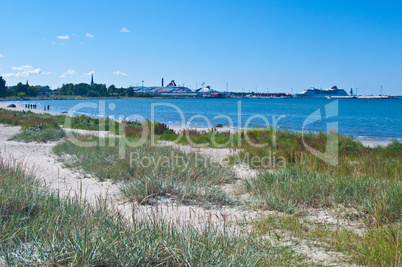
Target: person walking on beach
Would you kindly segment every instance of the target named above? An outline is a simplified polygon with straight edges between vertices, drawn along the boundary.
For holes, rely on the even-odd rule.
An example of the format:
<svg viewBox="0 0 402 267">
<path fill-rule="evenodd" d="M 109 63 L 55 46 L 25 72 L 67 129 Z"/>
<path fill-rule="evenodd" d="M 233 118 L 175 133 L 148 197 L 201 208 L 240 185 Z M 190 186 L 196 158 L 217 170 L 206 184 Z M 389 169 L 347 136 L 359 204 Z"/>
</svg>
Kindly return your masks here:
<svg viewBox="0 0 402 267">
<path fill-rule="evenodd" d="M 47 105 L 47 111 L 51 110 L 50 109 L 50 105 Z"/>
</svg>

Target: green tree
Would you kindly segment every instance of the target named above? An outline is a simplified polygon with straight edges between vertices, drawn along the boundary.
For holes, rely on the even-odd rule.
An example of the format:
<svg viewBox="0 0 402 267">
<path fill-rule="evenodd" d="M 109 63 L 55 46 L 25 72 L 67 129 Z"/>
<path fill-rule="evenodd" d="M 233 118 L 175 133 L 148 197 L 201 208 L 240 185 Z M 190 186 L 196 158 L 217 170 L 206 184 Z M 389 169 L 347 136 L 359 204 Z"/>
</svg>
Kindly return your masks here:
<svg viewBox="0 0 402 267">
<path fill-rule="evenodd" d="M 88 92 L 89 91 L 91 90 L 91 86 L 89 84 L 83 83 L 78 83 L 80 84 L 74 85 L 74 93 L 75 95 L 86 96 Z"/>
<path fill-rule="evenodd" d="M 36 88 L 32 86 L 28 86 L 27 91 L 27 96 L 34 97 L 36 97 L 38 94 L 38 89 L 36 89 Z"/>
<path fill-rule="evenodd" d="M 99 92 L 98 92 L 94 90 L 91 90 L 87 92 L 86 96 L 91 97 L 99 97 L 100 96 Z"/>
<path fill-rule="evenodd" d="M 4 77 L 0 76 L 0 97 L 4 97 L 6 94 L 6 81 L 2 78 Z"/>
<path fill-rule="evenodd" d="M 116 89 L 115 84 L 114 86 L 113 84 L 109 86 L 107 90 L 109 94 L 111 94 L 116 92 Z"/>
<path fill-rule="evenodd" d="M 19 93 L 24 93 L 20 95 L 22 95 L 26 96 L 27 95 L 27 91 L 29 86 L 25 84 L 22 84 L 20 81 L 14 88 L 14 93 L 17 97 L 18 96 L 21 94 Z"/>
<path fill-rule="evenodd" d="M 63 84 L 61 88 L 59 89 L 58 94 L 61 95 L 72 95 L 74 91 L 73 88 L 74 90 L 74 85 L 71 83 L 67 84 Z"/>
<path fill-rule="evenodd" d="M 126 96 L 131 97 L 135 96 L 134 95 L 133 87 L 132 89 L 131 87 L 127 89 L 126 92 Z"/>
</svg>

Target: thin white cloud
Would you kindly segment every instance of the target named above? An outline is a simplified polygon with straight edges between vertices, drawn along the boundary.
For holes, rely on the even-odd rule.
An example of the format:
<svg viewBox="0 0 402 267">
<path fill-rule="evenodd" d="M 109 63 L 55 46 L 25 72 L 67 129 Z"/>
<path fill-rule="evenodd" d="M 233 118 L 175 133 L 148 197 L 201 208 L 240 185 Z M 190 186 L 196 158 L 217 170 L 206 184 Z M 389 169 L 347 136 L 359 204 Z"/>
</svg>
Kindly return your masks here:
<svg viewBox="0 0 402 267">
<path fill-rule="evenodd" d="M 60 77 L 60 78 L 64 78 L 68 76 L 73 76 L 77 74 L 78 73 L 74 70 L 71 69 L 67 70 L 67 72 L 63 73 Z"/>
<path fill-rule="evenodd" d="M 16 67 L 12 67 L 11 69 L 18 72 L 8 73 L 2 74 L 3 77 L 10 78 L 18 78 L 32 76 L 43 75 L 52 74 L 49 72 L 43 72 L 41 69 L 37 68 L 32 67 L 34 66 L 28 65 L 24 65 L 26 66 Z"/>
<path fill-rule="evenodd" d="M 119 31 L 123 33 L 127 33 L 131 32 L 131 31 L 124 27 Z"/>
<path fill-rule="evenodd" d="M 70 38 L 68 35 L 59 35 L 61 36 L 57 36 L 57 38 L 62 40 L 66 40 Z"/>
<path fill-rule="evenodd" d="M 19 71 L 27 71 L 32 70 L 34 69 L 32 65 L 23 65 L 25 66 L 17 67 L 11 67 L 12 70 Z"/>
<path fill-rule="evenodd" d="M 86 33 L 86 37 L 90 38 L 94 38 L 94 35 L 90 34 L 91 33 Z"/>
<path fill-rule="evenodd" d="M 120 71 L 114 71 L 113 74 L 119 76 L 127 76 L 129 75 L 125 73 Z"/>
<path fill-rule="evenodd" d="M 0 58 L 3 58 L 4 56 L 4 54 L 3 56 L 0 52 Z"/>
<path fill-rule="evenodd" d="M 91 72 L 85 73 L 83 75 L 84 77 L 89 76 L 90 76 L 96 72 L 93 71 L 89 71 Z"/>
<path fill-rule="evenodd" d="M 52 41 L 51 44 L 54 45 L 57 43 L 54 41 Z"/>
</svg>

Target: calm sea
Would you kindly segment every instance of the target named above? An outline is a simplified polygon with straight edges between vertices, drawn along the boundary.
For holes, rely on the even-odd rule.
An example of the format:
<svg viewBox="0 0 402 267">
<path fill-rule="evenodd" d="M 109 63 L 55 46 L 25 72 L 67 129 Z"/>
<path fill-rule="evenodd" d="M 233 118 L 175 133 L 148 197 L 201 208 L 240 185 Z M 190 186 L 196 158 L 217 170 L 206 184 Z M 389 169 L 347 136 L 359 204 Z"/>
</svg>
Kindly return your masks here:
<svg viewBox="0 0 402 267">
<path fill-rule="evenodd" d="M 337 100 L 329 99 L 111 99 L 107 100 L 52 100 L 27 102 L 21 101 L 22 106 L 28 103 L 37 103 L 37 109 L 43 109 L 45 105 L 49 105 L 51 111 L 60 112 L 67 112 L 78 115 L 83 114 L 94 117 L 103 116 L 112 117 L 116 119 L 139 120 L 146 118 L 172 125 L 179 125 L 183 124 L 195 127 L 203 127 L 214 126 L 219 123 L 227 127 L 233 127 L 276 126 L 277 128 L 298 131 L 326 131 L 328 123 L 337 123 L 338 132 L 348 135 L 352 135 L 359 139 L 386 140 L 395 138 L 402 140 L 402 99 L 341 99 Z M 306 119 L 313 113 L 315 122 L 306 123 Z M 329 103 L 332 110 L 330 118 L 326 112 Z"/>
</svg>

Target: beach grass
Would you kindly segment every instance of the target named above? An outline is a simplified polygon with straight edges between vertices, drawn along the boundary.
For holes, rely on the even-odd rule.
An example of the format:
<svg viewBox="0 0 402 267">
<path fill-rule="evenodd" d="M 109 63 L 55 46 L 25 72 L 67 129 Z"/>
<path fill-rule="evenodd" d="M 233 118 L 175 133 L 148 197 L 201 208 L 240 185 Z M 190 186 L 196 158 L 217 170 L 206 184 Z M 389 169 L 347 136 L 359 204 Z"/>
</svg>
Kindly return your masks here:
<svg viewBox="0 0 402 267">
<path fill-rule="evenodd" d="M 175 141 L 181 144 L 189 144 L 195 146 L 238 149 L 239 153 L 230 158 L 231 164 L 246 163 L 251 167 L 259 170 L 274 169 L 280 169 L 284 167 L 283 161 L 288 166 L 304 166 L 312 171 L 340 176 L 348 174 L 363 177 L 374 177 L 393 181 L 402 179 L 402 144 L 396 141 L 386 147 L 369 148 L 364 146 L 359 142 L 339 133 L 338 156 L 338 164 L 333 166 L 318 158 L 307 149 L 305 144 L 316 150 L 324 153 L 326 149 L 327 134 L 321 132 L 317 133 L 302 133 L 270 128 L 255 128 L 233 132 L 219 132 L 211 130 L 204 131 L 184 130 L 178 134 L 162 123 L 152 122 L 148 120 L 137 122 L 124 121 L 119 123 L 108 118 L 104 119 L 91 118 L 83 116 L 68 117 L 69 124 L 66 125 L 66 116 L 61 115 L 55 116 L 47 114 L 38 114 L 30 112 L 23 112 L 0 109 L 0 122 L 12 125 L 21 125 L 25 129 L 32 125 L 41 123 L 57 129 L 57 124 L 77 129 L 109 131 L 113 134 L 140 138 L 144 132 L 148 139 L 153 128 L 157 140 Z M 244 158 L 254 158 L 261 159 L 274 158 L 267 164 L 250 164 L 250 162 L 243 162 Z"/>
<path fill-rule="evenodd" d="M 159 196 L 172 196 L 180 203 L 210 203 L 220 205 L 233 204 L 233 200 L 220 189 L 220 185 L 233 182 L 235 176 L 232 170 L 195 153 L 181 153 L 166 147 L 159 147 L 151 146 L 149 142 L 137 147 L 125 147 L 124 155 L 120 154 L 118 145 L 119 139 L 100 140 L 94 137 L 77 135 L 77 139 L 83 142 L 98 142 L 105 144 L 91 147 L 84 147 L 76 146 L 71 140 L 66 140 L 53 148 L 53 153 L 67 166 L 84 172 L 100 179 L 109 179 L 113 181 L 123 181 L 122 191 L 124 198 L 140 203 L 147 203 Z M 139 139 L 131 139 L 131 144 Z"/>
<path fill-rule="evenodd" d="M 65 128 L 78 129 L 98 131 L 110 131 L 114 133 L 118 133 L 119 125 L 117 121 L 112 120 L 108 118 L 94 118 L 88 117 L 84 115 L 78 116 L 71 116 L 73 117 L 68 116 L 58 115 L 57 118 L 60 124 Z"/>
<path fill-rule="evenodd" d="M 63 129 L 45 129 L 43 130 L 38 131 L 30 130 L 24 130 L 11 137 L 9 140 L 22 141 L 27 143 L 30 142 L 39 142 L 46 143 L 50 141 L 56 141 L 61 139 L 65 137 L 66 135 Z"/>
<path fill-rule="evenodd" d="M 271 245 L 267 240 L 258 237 L 254 232 L 229 234 L 210 225 L 197 229 L 190 226 L 180 226 L 152 220 L 145 222 L 137 221 L 129 222 L 108 206 L 102 199 L 96 205 L 88 205 L 80 196 L 64 198 L 54 193 L 48 193 L 22 165 L 10 166 L 0 159 L 0 221 L 1 225 L 0 246 L 0 264 L 8 266 L 161 266 L 271 266 L 308 266 L 304 258 L 298 255 L 289 248 Z"/>
<path fill-rule="evenodd" d="M 303 240 L 307 245 L 327 250 L 337 251 L 347 256 L 346 260 L 338 258 L 339 262 L 347 262 L 360 265 L 377 266 L 400 266 L 402 263 L 402 223 L 396 223 L 384 226 L 371 227 L 360 235 L 346 227 L 338 227 L 334 225 L 310 221 L 296 215 L 290 215 L 282 214 L 280 215 L 269 215 L 250 223 L 257 232 L 261 235 L 267 235 L 276 240 L 280 241 L 291 236 L 299 240 Z"/>
<path fill-rule="evenodd" d="M 270 158 L 275 157 L 276 168 L 274 164 L 257 165 L 249 164 L 251 168 L 261 170 L 282 168 L 284 164 L 277 164 L 284 161 L 287 166 L 301 166 L 312 171 L 332 175 L 341 176 L 351 174 L 355 176 L 379 178 L 392 181 L 401 180 L 402 174 L 402 144 L 396 141 L 385 147 L 380 147 L 372 148 L 363 146 L 360 142 L 354 140 L 350 137 L 340 134 L 338 136 L 338 143 L 337 154 L 338 162 L 335 166 L 330 164 L 319 158 L 308 150 L 306 145 L 322 153 L 326 153 L 327 135 L 321 132 L 304 134 L 288 131 L 279 130 L 275 132 L 275 140 L 273 140 L 272 130 L 268 129 L 250 129 L 246 136 L 254 137 L 249 141 L 243 139 L 239 154 L 231 157 L 231 162 L 235 164 L 241 159 L 245 158 Z M 264 144 L 266 146 L 258 146 Z"/>
<path fill-rule="evenodd" d="M 45 143 L 49 141 L 53 141 L 58 140 L 65 137 L 65 132 L 59 126 L 57 118 L 53 116 L 46 114 L 38 114 L 31 112 L 24 112 L 12 111 L 0 109 L 0 123 L 16 126 L 21 126 L 21 132 L 11 137 L 9 140 L 21 141 L 26 142 L 41 142 Z"/>
<path fill-rule="evenodd" d="M 313 172 L 307 169 L 299 168 L 289 168 L 278 172 L 265 172 L 258 175 L 256 179 L 244 181 L 243 187 L 245 192 L 251 194 L 254 198 L 249 202 L 253 205 L 265 209 L 271 209 L 291 213 L 298 213 L 307 208 L 312 208 L 333 207 L 339 204 L 357 209 L 360 215 L 368 224 L 379 225 L 401 221 L 402 183 L 398 182 L 392 182 L 381 179 L 369 177 L 362 178 L 351 175 L 339 176 L 328 176 L 324 174 Z"/>
<path fill-rule="evenodd" d="M 235 134 L 228 132 L 219 132 L 212 129 L 208 130 L 184 129 L 178 132 L 180 133 L 172 132 L 157 136 L 160 140 L 175 141 L 180 144 L 197 146 L 198 147 L 224 148 L 232 147 L 233 148 L 238 147 L 237 141 L 238 141 L 236 132 Z"/>
<path fill-rule="evenodd" d="M 59 127 L 57 118 L 51 115 L 47 114 L 38 114 L 31 112 L 17 111 L 13 111 L 4 109 L 0 109 L 0 123 L 6 124 L 14 126 L 21 126 L 22 130 L 28 129 L 32 126 L 42 125 L 42 129 L 58 129 Z"/>
<path fill-rule="evenodd" d="M 287 213 L 284 218 L 268 219 L 256 222 L 253 239 L 266 233 L 267 229 L 289 228 L 296 236 L 326 243 L 322 246 L 347 254 L 355 264 L 400 266 L 401 262 L 402 170 L 402 144 L 396 141 L 385 147 L 368 148 L 350 137 L 338 135 L 338 162 L 335 167 L 315 156 L 306 148 L 306 144 L 317 151 L 326 152 L 327 138 L 326 133 L 301 133 L 269 128 L 253 128 L 232 133 L 226 132 L 185 130 L 177 134 L 166 125 L 148 121 L 118 123 L 108 119 L 95 119 L 81 116 L 73 118 L 70 127 L 91 130 L 107 130 L 120 136 L 104 139 L 75 135 L 78 141 L 97 142 L 96 146 L 88 147 L 77 146 L 71 140 L 66 140 L 57 145 L 53 151 L 66 166 L 98 178 L 121 182 L 122 194 L 126 200 L 145 205 L 151 205 L 160 197 L 174 198 L 179 204 L 225 205 L 244 204 L 251 209 L 275 210 Z M 234 175 L 231 169 L 212 162 L 196 154 L 178 152 L 170 148 L 152 146 L 148 139 L 152 128 L 157 140 L 166 140 L 194 146 L 238 149 L 239 153 L 229 158 L 232 164 L 244 163 L 259 171 L 257 178 L 244 181 L 239 194 L 246 194 L 251 197 L 242 203 L 221 189 L 222 185 L 233 182 Z M 306 221 L 296 217 L 309 208 L 333 208 L 340 206 L 357 210 L 358 218 L 366 224 L 363 236 L 344 229 L 333 230 L 320 226 L 311 227 Z M 66 116 L 59 116 L 0 110 L 0 123 L 20 125 L 25 129 L 38 122 L 48 125 L 63 124 Z M 260 257 L 261 261 L 254 261 L 254 253 L 248 262 L 260 265 L 273 265 L 282 265 L 283 256 L 289 255 L 291 261 L 295 259 L 293 254 L 284 248 L 275 259 Z M 15 259 L 15 252 L 24 251 L 37 241 L 31 239 L 27 245 L 2 246 L 3 255 Z M 197 256 L 199 261 L 180 262 L 163 254 L 169 261 L 161 261 L 155 247 L 155 264 L 186 265 L 197 265 L 204 262 Z M 137 147 L 124 146 L 124 154 L 120 151 L 119 142 L 124 138 L 129 143 L 138 142 L 145 130 L 148 137 L 144 145 Z M 154 231 L 168 240 L 163 229 L 170 226 L 157 223 L 142 231 Z M 254 165 L 248 158 L 270 158 L 268 165 Z M 88 225 L 80 223 L 73 229 L 78 233 L 86 233 Z M 209 253 L 229 253 L 218 246 L 212 246 Z M 177 233 L 176 239 L 188 241 L 185 236 Z M 199 244 L 181 249 L 197 250 Z M 231 252 L 238 250 L 240 255 L 247 252 L 234 247 Z M 73 205 L 90 209 L 84 205 L 74 201 Z M 138 261 L 147 265 L 154 265 L 153 261 Z M 246 242 L 253 252 L 256 244 Z M 241 261 L 220 261 L 223 265 Z M 297 266 L 304 262 L 297 258 Z M 17 259 L 31 257 L 25 254 Z M 205 238 L 197 242 L 210 242 Z M 173 161 L 177 156 L 182 162 Z M 31 256 L 38 251 L 30 250 Z M 181 254 L 180 259 L 184 259 L 187 255 Z M 70 261 L 61 259 L 60 264 Z M 20 243 L 24 239 L 17 235 Z M 285 164 L 278 164 L 280 158 Z M 61 207 L 68 210 L 70 205 Z M 191 228 L 189 235 L 195 234 Z M 58 250 L 66 250 L 62 245 Z M 91 261 L 95 266 L 98 261 Z M 88 262 L 80 261 L 78 265 Z M 13 230 L 8 230 L 9 236 Z"/>
<path fill-rule="evenodd" d="M 360 142 L 341 134 L 337 134 L 338 138 L 337 157 L 339 162 L 334 166 L 315 156 L 308 150 L 307 146 L 321 153 L 325 153 L 327 144 L 327 134 L 322 132 L 314 133 L 302 133 L 284 130 L 275 130 L 271 128 L 252 128 L 231 133 L 227 132 L 184 130 L 179 134 L 175 133 L 165 133 L 157 137 L 162 140 L 174 140 L 180 144 L 189 144 L 195 146 L 238 149 L 239 153 L 230 157 L 230 163 L 235 164 L 244 163 L 255 169 L 262 171 L 269 169 L 282 169 L 287 166 L 301 166 L 312 171 L 339 176 L 353 174 L 353 176 L 379 178 L 392 181 L 402 180 L 402 144 L 395 140 L 386 147 L 378 147 L 372 148 L 363 146 Z M 265 164 L 251 164 L 250 159 L 266 159 Z"/>
<path fill-rule="evenodd" d="M 108 118 L 94 118 L 88 117 L 84 115 L 78 116 L 54 115 L 46 113 L 35 113 L 31 111 L 19 111 L 3 109 L 0 108 L 0 123 L 2 123 L 14 126 L 18 125 L 23 127 L 24 129 L 28 128 L 32 125 L 36 125 L 42 123 L 45 127 L 52 128 L 56 128 L 60 126 L 67 128 L 100 131 L 98 130 L 110 131 L 114 131 L 117 133 L 119 123 L 115 121 Z"/>
</svg>

